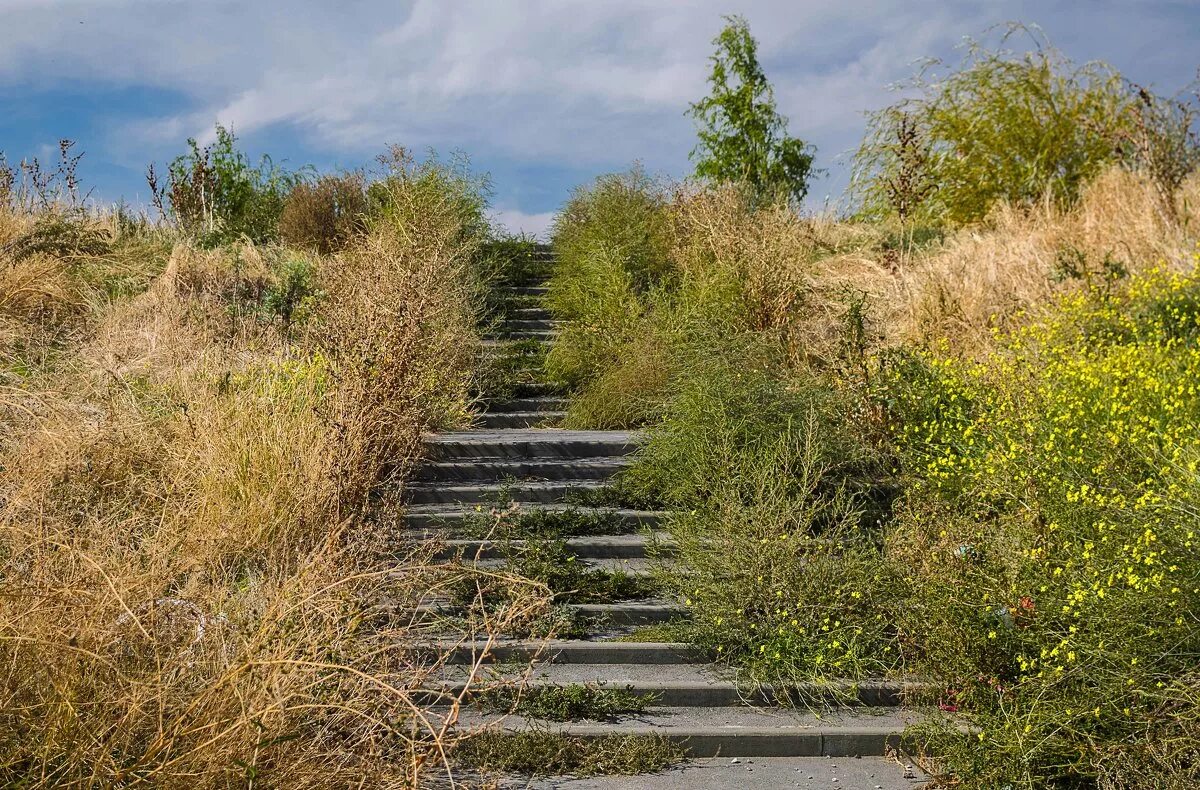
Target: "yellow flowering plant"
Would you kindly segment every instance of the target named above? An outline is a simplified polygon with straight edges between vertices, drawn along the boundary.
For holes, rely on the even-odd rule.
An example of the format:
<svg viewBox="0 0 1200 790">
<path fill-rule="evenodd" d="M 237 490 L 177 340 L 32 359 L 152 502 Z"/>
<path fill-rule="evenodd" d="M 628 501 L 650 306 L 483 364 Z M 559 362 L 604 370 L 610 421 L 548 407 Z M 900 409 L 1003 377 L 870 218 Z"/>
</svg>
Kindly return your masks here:
<svg viewBox="0 0 1200 790">
<path fill-rule="evenodd" d="M 926 731 L 955 773 L 978 786 L 1078 786 L 1078 781 L 1122 786 L 1121 772 L 1133 766 L 1194 780 L 1200 688 L 1195 669 L 1200 650 L 1200 547 L 1196 540 L 1200 457 L 1200 273 L 1159 268 L 1136 277 L 1121 288 L 1108 287 L 1065 297 L 1048 317 L 1000 339 L 999 349 L 986 359 L 967 361 L 934 351 L 906 357 L 889 366 L 885 384 L 909 486 L 888 540 L 888 556 L 911 573 L 910 598 L 900 610 L 900 633 L 948 706 L 965 713 L 981 728 L 985 750 L 947 721 Z"/>
</svg>

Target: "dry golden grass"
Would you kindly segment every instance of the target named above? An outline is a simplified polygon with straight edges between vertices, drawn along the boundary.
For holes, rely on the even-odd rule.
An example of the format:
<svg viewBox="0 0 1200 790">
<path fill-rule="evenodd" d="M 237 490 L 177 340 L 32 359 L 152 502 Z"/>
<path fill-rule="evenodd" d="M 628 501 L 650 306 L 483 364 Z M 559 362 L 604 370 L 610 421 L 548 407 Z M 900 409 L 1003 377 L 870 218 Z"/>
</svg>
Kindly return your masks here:
<svg viewBox="0 0 1200 790">
<path fill-rule="evenodd" d="M 416 226 L 388 225 L 338 258 L 311 259 L 325 293 L 310 323 L 291 331 L 247 305 L 274 283 L 263 251 L 250 247 L 203 252 L 177 243 L 167 263 L 143 260 L 151 286 L 133 297 L 104 295 L 95 278 L 129 274 L 129 255 L 66 257 L 37 254 L 0 270 L 0 515 L 0 657 L 0 783 L 34 787 L 137 785 L 176 787 L 409 787 L 444 771 L 457 704 L 434 716 L 417 693 L 441 660 L 415 651 L 421 627 L 404 614 L 432 593 L 462 583 L 465 570 L 433 563 L 431 547 L 396 542 L 394 494 L 420 452 L 420 431 L 462 419 L 476 341 L 468 268 L 476 242 L 433 203 Z M 522 617 L 544 605 L 544 591 L 530 587 L 528 611 L 517 605 L 505 616 Z M 27 220 L 4 220 L 0 241 L 25 232 Z M 482 625 L 484 635 L 506 627 L 502 619 Z"/>
<path fill-rule="evenodd" d="M 939 249 L 906 262 L 899 276 L 890 281 L 880 277 L 873 288 L 884 311 L 881 322 L 890 339 L 925 341 L 944 339 L 965 350 L 988 345 L 993 327 L 1006 327 L 1021 312 L 1039 309 L 1057 291 L 1103 277 L 1105 259 L 1131 273 L 1162 263 L 1173 265 L 1185 261 L 1200 224 L 1200 177 L 1189 180 L 1179 201 L 1185 211 L 1180 225 L 1165 225 L 1151 184 L 1134 174 L 1114 168 L 1086 188 L 1077 206 L 1061 211 L 1047 203 L 1029 212 L 1003 207 L 994 213 L 984 228 L 959 230 Z M 1077 267 L 1079 277 L 1064 276 L 1064 262 Z"/>
<path fill-rule="evenodd" d="M 878 344 L 945 342 L 968 354 L 989 346 L 993 332 L 1048 303 L 1053 294 L 1100 279 L 1108 272 L 1136 272 L 1151 266 L 1186 262 L 1200 228 L 1200 175 L 1193 175 L 1177 197 L 1180 222 L 1166 225 L 1152 184 L 1135 174 L 1115 167 L 1088 186 L 1075 207 L 1058 210 L 1050 200 L 1032 209 L 1000 206 L 984 224 L 951 231 L 942 241 L 912 246 L 911 230 L 874 224 L 840 222 L 828 216 L 802 218 L 785 209 L 749 213 L 733 190 L 679 190 L 672 205 L 675 232 L 672 256 L 679 270 L 690 276 L 706 276 L 714 270 L 729 271 L 744 285 L 748 312 L 755 329 L 785 328 L 792 353 L 818 362 L 830 358 L 841 341 L 841 319 L 854 292 L 864 293 Z"/>
</svg>

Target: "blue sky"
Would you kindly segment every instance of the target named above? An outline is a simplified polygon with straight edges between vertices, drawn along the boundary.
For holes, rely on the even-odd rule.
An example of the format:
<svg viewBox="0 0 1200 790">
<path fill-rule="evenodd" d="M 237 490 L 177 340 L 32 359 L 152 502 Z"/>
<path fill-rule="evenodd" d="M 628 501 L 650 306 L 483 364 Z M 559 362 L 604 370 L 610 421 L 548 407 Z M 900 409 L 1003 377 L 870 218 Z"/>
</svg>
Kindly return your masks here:
<svg viewBox="0 0 1200 790">
<path fill-rule="evenodd" d="M 513 228 L 540 232 L 575 185 L 640 160 L 650 172 L 685 176 L 695 131 L 683 111 L 705 91 L 706 59 L 723 13 L 746 15 L 791 132 L 817 145 L 817 164 L 828 172 L 810 191 L 812 206 L 839 199 L 846 182 L 846 156 L 861 136 L 864 112 L 889 102 L 888 86 L 911 75 L 916 58 L 953 55 L 962 38 L 1009 19 L 1038 24 L 1072 59 L 1105 59 L 1136 80 L 1171 94 L 1193 81 L 1200 61 L 1200 3 L 1161 0 L 1001 2 L 882 0 L 875 2 L 719 2 L 675 0 L 416 0 L 412 2 L 366 0 L 263 2 L 256 0 L 0 0 L 0 148 L 10 160 L 51 154 L 59 138 L 72 137 L 87 154 L 79 172 L 98 200 L 145 203 L 144 167 L 180 152 L 187 136 L 209 136 L 216 120 L 232 126 L 248 152 L 322 168 L 357 167 L 390 144 L 467 152 L 475 168 L 492 174 L 496 218 Z"/>
</svg>

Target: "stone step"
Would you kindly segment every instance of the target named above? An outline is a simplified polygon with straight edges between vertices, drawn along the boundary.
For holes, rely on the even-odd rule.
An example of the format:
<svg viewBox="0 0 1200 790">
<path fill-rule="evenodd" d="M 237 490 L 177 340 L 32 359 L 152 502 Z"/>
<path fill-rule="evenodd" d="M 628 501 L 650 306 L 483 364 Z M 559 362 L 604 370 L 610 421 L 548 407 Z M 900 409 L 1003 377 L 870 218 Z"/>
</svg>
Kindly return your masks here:
<svg viewBox="0 0 1200 790">
<path fill-rule="evenodd" d="M 597 738 L 609 735 L 662 735 L 683 746 L 691 757 L 858 757 L 881 756 L 891 751 L 901 751 L 906 747 L 902 735 L 906 727 L 919 721 L 918 713 L 903 709 L 856 708 L 832 711 L 811 711 L 794 709 L 739 707 L 652 708 L 633 717 L 609 722 L 577 722 L 553 724 L 515 715 L 502 716 L 463 710 L 458 723 L 464 729 L 496 727 L 507 733 L 537 728 L 582 738 Z"/>
<path fill-rule="evenodd" d="M 693 757 L 658 773 L 629 776 L 616 775 L 585 778 L 548 777 L 539 779 L 524 777 L 500 784 L 499 790 L 645 790 L 776 790 L 783 788 L 791 790 L 921 790 L 933 779 L 910 761 L 902 762 L 895 756 L 872 756 L 835 759 L 824 757 L 754 757 L 743 759 L 724 757 Z"/>
<path fill-rule="evenodd" d="M 522 318 L 512 318 L 502 321 L 498 327 L 500 331 L 504 332 L 524 330 L 532 330 L 551 331 L 560 326 L 560 322 L 554 321 L 547 318 L 531 318 L 522 316 Z"/>
<path fill-rule="evenodd" d="M 504 289 L 507 293 L 524 296 L 544 296 L 548 291 L 548 287 L 543 285 L 532 285 L 528 286 L 516 286 Z"/>
<path fill-rule="evenodd" d="M 532 320 L 552 320 L 552 314 L 550 310 L 539 304 L 521 307 L 514 307 L 506 311 L 508 315 L 517 320 L 525 319 Z"/>
<path fill-rule="evenodd" d="M 408 507 L 404 514 L 405 524 L 412 530 L 423 530 L 426 536 L 445 537 L 446 533 L 461 528 L 463 521 L 492 517 L 489 509 L 451 504 Z M 581 507 L 572 505 L 549 503 L 524 503 L 513 513 L 505 517 L 510 518 L 534 512 L 561 513 L 578 513 L 582 516 L 588 517 L 600 515 L 632 530 L 657 526 L 666 519 L 667 513 L 663 511 L 646 511 L 627 509 Z"/>
<path fill-rule="evenodd" d="M 515 397 L 545 397 L 562 395 L 563 389 L 561 385 L 550 382 L 542 381 L 526 381 L 516 383 L 511 386 L 511 395 Z"/>
<path fill-rule="evenodd" d="M 480 343 L 485 355 L 493 357 L 502 356 L 507 352 L 511 351 L 514 343 L 519 342 L 527 346 L 535 343 L 537 349 L 546 350 L 552 345 L 553 336 L 547 335 L 534 337 L 522 337 L 510 336 L 500 337 L 492 336 L 483 338 Z M 523 355 L 532 358 L 536 356 L 530 353 Z"/>
<path fill-rule="evenodd" d="M 532 411 L 528 412 L 485 412 L 476 417 L 475 422 L 480 428 L 522 428 L 541 427 L 546 424 L 557 422 L 567 415 L 565 411 Z"/>
<path fill-rule="evenodd" d="M 523 666 L 476 672 L 471 666 L 453 665 L 442 667 L 440 682 L 429 685 L 429 691 L 434 694 L 459 696 L 467 689 L 469 678 L 475 679 L 471 685 L 494 682 L 519 684 L 524 687 L 586 685 L 627 691 L 640 697 L 653 698 L 652 705 L 670 708 L 714 708 L 748 705 L 770 705 L 789 699 L 812 706 L 865 706 L 879 709 L 899 707 L 903 702 L 906 688 L 902 683 L 882 680 L 855 682 L 798 683 L 782 688 L 739 682 L 728 673 L 717 672 L 707 665 L 537 663 L 530 672 Z"/>
<path fill-rule="evenodd" d="M 540 397 L 522 397 L 488 403 L 486 407 L 486 413 L 494 414 L 499 413 L 542 411 L 564 412 L 569 402 L 567 398 L 560 396 L 544 396 Z"/>
<path fill-rule="evenodd" d="M 508 329 L 502 327 L 484 340 L 485 344 L 490 340 L 496 340 L 502 342 L 507 342 L 515 340 L 534 340 L 545 343 L 552 343 L 558 334 L 557 330 L 551 329 Z"/>
<path fill-rule="evenodd" d="M 653 569 L 660 561 L 655 559 L 643 558 L 594 558 L 576 557 L 575 562 L 583 567 L 596 570 L 601 570 L 633 577 L 645 578 L 651 576 Z M 502 570 L 508 568 L 508 560 L 497 557 L 476 560 L 470 560 L 466 562 L 467 566 L 473 566 L 480 569 L 498 569 Z"/>
<path fill-rule="evenodd" d="M 629 454 L 635 450 L 643 435 L 633 431 L 578 431 L 548 428 L 514 430 L 476 430 L 429 435 L 424 439 L 428 456 L 432 461 L 478 458 L 565 458 L 578 459 Z"/>
<path fill-rule="evenodd" d="M 614 664 L 665 665 L 685 664 L 703 658 L 696 649 L 683 643 L 636 642 L 572 640 L 505 640 L 489 642 L 456 640 L 452 641 L 437 641 L 421 647 L 422 652 L 434 656 L 442 656 L 447 664 L 474 664 L 484 653 L 487 663 L 529 662 L 535 660 L 564 664 L 608 665 Z"/>
<path fill-rule="evenodd" d="M 627 456 L 608 456 L 596 458 L 575 460 L 571 459 L 472 460 L 443 462 L 427 465 L 418 470 L 415 479 L 420 482 L 500 482 L 508 480 L 607 480 L 630 465 L 631 461 Z"/>
<path fill-rule="evenodd" d="M 567 538 L 564 542 L 565 551 L 581 559 L 643 559 L 653 556 L 670 556 L 672 547 L 667 536 L 656 533 L 647 535 L 585 536 Z M 461 553 L 464 557 L 486 559 L 501 557 L 503 553 L 503 544 L 494 540 L 471 538 L 446 540 L 441 556 L 453 556 Z M 525 546 L 524 540 L 513 540 L 508 543 L 514 550 Z"/>
<path fill-rule="evenodd" d="M 511 484 L 507 483 L 419 484 L 410 485 L 406 488 L 405 495 L 408 502 L 414 504 L 452 503 L 563 502 L 573 493 L 603 489 L 605 483 L 595 480 L 555 480 L 551 481 L 520 481 Z"/>
<path fill-rule="evenodd" d="M 660 600 L 645 600 L 602 604 L 563 604 L 596 625 L 598 631 L 618 628 L 660 624 L 687 617 L 687 611 L 668 601 Z M 459 616 L 463 610 L 438 601 L 431 601 L 405 610 L 396 609 L 393 614 L 416 626 L 438 626 L 445 618 Z"/>
<path fill-rule="evenodd" d="M 581 615 L 594 620 L 603 627 L 622 627 L 660 624 L 687 616 L 686 610 L 668 601 L 655 600 L 598 604 L 570 604 L 569 606 Z"/>
</svg>

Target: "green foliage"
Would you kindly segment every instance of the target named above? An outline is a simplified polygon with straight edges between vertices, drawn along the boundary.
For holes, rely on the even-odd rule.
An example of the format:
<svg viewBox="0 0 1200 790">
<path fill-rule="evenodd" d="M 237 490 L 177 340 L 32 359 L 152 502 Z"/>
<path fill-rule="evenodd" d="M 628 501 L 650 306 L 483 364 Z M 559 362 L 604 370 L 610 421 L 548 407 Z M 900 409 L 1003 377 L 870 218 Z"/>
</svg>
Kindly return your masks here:
<svg viewBox="0 0 1200 790">
<path fill-rule="evenodd" d="M 979 41 L 968 40 L 962 60 L 952 68 L 931 60 L 905 88 L 918 94 L 870 115 L 867 134 L 856 155 L 852 188 L 864 216 L 967 223 L 982 220 L 996 202 L 1033 203 L 1047 195 L 1062 204 L 1073 202 L 1086 182 L 1118 158 L 1117 140 L 1130 130 L 1131 95 L 1118 73 L 1105 63 L 1074 64 L 1035 31 L 1016 25 L 1008 27 L 999 47 L 991 50 Z M 1015 34 L 1030 34 L 1033 49 L 1018 53 L 1004 47 Z"/>
<path fill-rule="evenodd" d="M 502 550 L 510 569 L 521 576 L 544 583 L 554 594 L 555 601 L 565 603 L 604 603 L 652 596 L 656 591 L 650 580 L 627 573 L 588 566 L 568 550 L 563 540 L 530 538 L 517 545 L 510 544 Z"/>
<path fill-rule="evenodd" d="M 475 701 L 485 708 L 502 713 L 514 713 L 528 717 L 557 722 L 574 721 L 583 719 L 602 720 L 625 714 L 642 713 L 654 700 L 654 696 L 638 694 L 629 689 L 604 686 L 592 683 L 584 684 L 577 683 L 564 686 L 552 685 L 534 685 L 523 687 L 501 686 L 486 690 Z"/>
<path fill-rule="evenodd" d="M 367 194 L 371 227 L 376 230 L 385 227 L 391 232 L 423 238 L 432 228 L 447 228 L 440 233 L 451 235 L 442 242 L 452 243 L 471 238 L 479 245 L 492 234 L 486 214 L 491 193 L 491 182 L 487 176 L 474 173 L 466 156 L 458 153 L 448 161 L 441 161 L 433 151 L 422 161 L 418 162 L 410 151 L 399 146 L 393 146 L 377 158 L 382 170 L 380 177 L 369 184 Z M 435 218 L 446 222 L 430 222 Z"/>
<path fill-rule="evenodd" d="M 787 120 L 777 112 L 773 91 L 758 61 L 756 44 L 744 17 L 726 17 L 727 25 L 713 41 L 717 50 L 710 59 L 713 68 L 708 79 L 711 95 L 691 105 L 689 113 L 697 122 L 699 142 L 691 154 L 698 177 L 721 183 L 737 183 L 746 186 L 755 202 L 768 203 L 777 200 L 801 201 L 807 193 L 813 160 L 812 148 L 801 140 L 786 135 Z"/>
<path fill-rule="evenodd" d="M 302 255 L 292 254 L 285 254 L 273 269 L 274 281 L 267 289 L 262 300 L 263 307 L 267 312 L 281 321 L 285 330 L 297 319 L 303 319 L 309 312 L 316 295 L 316 268 L 312 260 Z"/>
<path fill-rule="evenodd" d="M 280 169 L 265 155 L 256 167 L 235 145 L 236 139 L 231 131 L 217 124 L 215 143 L 202 149 L 194 138 L 188 140 L 189 151 L 173 160 L 168 167 L 166 184 L 160 185 L 152 165 L 148 174 L 148 181 L 157 206 L 165 213 L 167 207 L 183 232 L 193 236 L 203 245 L 215 246 L 245 237 L 256 244 L 274 240 L 287 195 L 303 178 L 303 173 L 289 173 Z"/>
<path fill-rule="evenodd" d="M 608 735 L 591 738 L 576 737 L 548 731 L 539 730 L 505 733 L 492 730 L 473 736 L 455 747 L 451 758 L 456 765 L 502 774 L 515 773 L 542 776 L 562 775 L 587 776 L 621 774 L 642 774 L 658 772 L 684 759 L 684 749 L 662 735 Z"/>
<path fill-rule="evenodd" d="M 908 602 L 898 612 L 898 627 L 913 640 L 908 660 L 979 726 L 979 736 L 964 737 L 949 721 L 927 727 L 948 768 L 974 787 L 1193 786 L 1199 780 L 1196 744 L 1200 728 L 1200 686 L 1194 666 L 1200 650 L 1200 550 L 1194 516 L 1200 506 L 1200 447 L 1194 427 L 1200 416 L 1200 279 L 1193 273 L 1151 272 L 1122 287 L 1105 284 L 1063 301 L 1049 318 L 1013 334 L 992 358 L 973 363 L 926 353 L 894 368 L 888 391 L 901 426 L 899 445 L 914 482 L 899 511 L 888 554 L 911 576 Z"/>
<path fill-rule="evenodd" d="M 677 569 L 666 574 L 673 591 L 692 609 L 692 620 L 677 627 L 682 637 L 714 654 L 747 667 L 754 679 L 777 682 L 817 676 L 866 677 L 894 666 L 900 655 L 885 607 L 895 591 L 895 575 L 886 569 L 877 539 L 863 526 L 866 499 L 850 490 L 848 481 L 870 479 L 866 449 L 849 424 L 836 393 L 811 376 L 786 377 L 768 354 L 743 348 L 726 356 L 710 354 L 697 359 L 672 383 L 664 419 L 649 428 L 649 439 L 630 473 L 631 483 L 659 491 L 674 511 L 667 527 L 677 544 Z"/>
<path fill-rule="evenodd" d="M 627 173 L 603 176 L 588 188 L 577 190 L 555 222 L 553 244 L 559 260 L 550 283 L 547 304 L 556 317 L 568 322 L 547 359 L 547 372 L 555 379 L 575 387 L 587 382 L 615 360 L 619 345 L 627 339 L 641 312 L 646 295 L 669 276 L 670 227 L 664 191 L 637 168 Z"/>
</svg>

